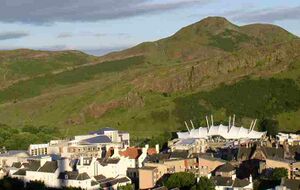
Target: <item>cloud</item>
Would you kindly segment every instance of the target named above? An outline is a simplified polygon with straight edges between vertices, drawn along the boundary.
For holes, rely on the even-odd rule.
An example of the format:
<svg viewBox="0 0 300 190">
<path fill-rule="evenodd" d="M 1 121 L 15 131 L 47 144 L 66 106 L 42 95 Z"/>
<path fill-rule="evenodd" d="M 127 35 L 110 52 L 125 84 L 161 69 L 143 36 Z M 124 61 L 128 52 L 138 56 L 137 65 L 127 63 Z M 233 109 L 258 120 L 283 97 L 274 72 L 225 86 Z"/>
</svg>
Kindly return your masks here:
<svg viewBox="0 0 300 190">
<path fill-rule="evenodd" d="M 58 35 L 57 38 L 67 38 L 72 37 L 72 34 L 70 33 L 62 33 Z"/>
<path fill-rule="evenodd" d="M 15 39 L 25 37 L 29 35 L 29 33 L 23 32 L 14 31 L 10 32 L 4 32 L 0 33 L 0 40 L 4 40 Z"/>
<path fill-rule="evenodd" d="M 300 6 L 296 6 L 298 7 L 291 7 L 272 9 L 273 10 L 268 9 L 264 9 L 247 12 L 244 12 L 244 10 L 232 12 L 228 14 L 234 20 L 235 20 L 243 22 L 273 22 L 285 20 L 299 20 L 300 18 Z"/>
<path fill-rule="evenodd" d="M 184 6 L 199 5 L 205 4 L 210 2 L 213 0 L 166 0 L 162 1 L 154 0 L 75 0 L 32 0 L 0 0 L 0 22 L 14 22 L 35 23 L 40 24 L 56 22 L 71 22 L 75 21 L 86 22 L 90 22 L 102 20 L 123 18 L 145 14 L 161 12 L 168 10 L 176 9 Z"/>
</svg>

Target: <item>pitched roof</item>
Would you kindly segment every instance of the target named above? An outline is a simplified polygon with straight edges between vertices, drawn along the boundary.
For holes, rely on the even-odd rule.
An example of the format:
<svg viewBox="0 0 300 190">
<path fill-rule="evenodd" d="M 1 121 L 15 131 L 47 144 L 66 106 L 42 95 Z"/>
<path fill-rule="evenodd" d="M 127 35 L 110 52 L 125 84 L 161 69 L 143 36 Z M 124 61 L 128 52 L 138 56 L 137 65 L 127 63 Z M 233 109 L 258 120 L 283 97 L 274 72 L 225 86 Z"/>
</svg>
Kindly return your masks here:
<svg viewBox="0 0 300 190">
<path fill-rule="evenodd" d="M 115 179 L 111 178 L 107 178 L 108 180 L 101 182 L 100 181 L 100 186 L 103 188 L 111 187 L 112 186 L 119 183 L 128 183 L 132 181 L 130 179 L 126 177 L 121 177 L 123 178 L 113 178 Z"/>
<path fill-rule="evenodd" d="M 158 163 L 158 162 L 166 160 L 170 158 L 170 153 L 160 153 L 156 154 L 150 155 L 148 157 L 148 161 L 154 163 Z"/>
<path fill-rule="evenodd" d="M 90 179 L 89 175 L 85 172 L 83 173 L 79 173 L 76 171 L 64 171 L 66 172 L 61 172 L 58 177 L 59 179 L 66 180 L 83 180 Z"/>
<path fill-rule="evenodd" d="M 27 167 L 27 171 L 37 171 L 40 167 L 40 161 L 38 160 L 29 160 Z"/>
<path fill-rule="evenodd" d="M 100 135 L 95 137 L 94 137 L 83 140 L 84 142 L 92 144 L 108 143 L 111 143 L 112 142 L 110 138 L 108 136 L 104 135 Z"/>
<path fill-rule="evenodd" d="M 42 172 L 49 173 L 53 173 L 57 170 L 58 166 L 57 161 L 48 161 L 37 171 Z"/>
<path fill-rule="evenodd" d="M 246 179 L 239 179 L 237 178 L 234 180 L 233 187 L 244 187 L 249 185 L 251 183 Z"/>
<path fill-rule="evenodd" d="M 300 180 L 292 179 L 284 179 L 281 184 L 282 185 L 286 187 L 291 190 L 299 190 L 300 188 Z"/>
<path fill-rule="evenodd" d="M 142 150 L 141 148 L 133 147 L 129 147 L 124 151 L 120 151 L 119 153 L 121 156 L 128 157 L 131 159 L 138 159 L 141 154 L 142 154 Z"/>
<path fill-rule="evenodd" d="M 119 163 L 120 159 L 118 158 L 100 158 L 96 160 L 103 166 L 107 165 L 108 164 L 115 164 Z"/>
<path fill-rule="evenodd" d="M 247 160 L 250 159 L 251 156 L 253 152 L 252 148 L 240 147 L 239 146 L 238 152 L 237 159 L 243 159 Z"/>
<path fill-rule="evenodd" d="M 231 186 L 233 185 L 233 181 L 231 177 L 230 177 L 214 176 L 212 177 L 211 178 L 212 182 L 217 186 Z"/>
<path fill-rule="evenodd" d="M 103 175 L 98 175 L 93 177 L 98 181 L 106 179 L 107 178 Z"/>
<path fill-rule="evenodd" d="M 275 148 L 277 147 L 262 147 L 263 152 L 266 154 L 267 158 L 273 158 L 284 159 L 284 149 L 281 147 Z"/>
<path fill-rule="evenodd" d="M 170 158 L 175 158 L 184 159 L 188 158 L 189 154 L 188 151 L 173 151 L 175 152 L 171 152 Z"/>
<path fill-rule="evenodd" d="M 143 170 L 154 170 L 158 167 L 146 166 L 144 166 L 139 169 Z"/>
<path fill-rule="evenodd" d="M 21 168 L 22 165 L 21 162 L 13 162 L 12 167 L 19 168 Z"/>
<path fill-rule="evenodd" d="M 235 171 L 235 167 L 234 166 L 227 162 L 226 164 L 222 165 L 215 170 L 218 172 L 228 172 Z"/>
<path fill-rule="evenodd" d="M 126 150 L 122 151 L 119 152 L 120 155 L 125 157 L 129 157 L 131 159 L 138 159 L 139 157 L 142 153 L 142 148 L 138 147 L 128 147 Z M 157 153 L 155 148 L 148 148 L 147 150 L 147 154 L 149 155 L 153 155 Z"/>
<path fill-rule="evenodd" d="M 26 170 L 24 169 L 20 169 L 18 170 L 14 173 L 12 174 L 14 175 L 18 175 L 25 176 L 26 174 Z"/>
</svg>

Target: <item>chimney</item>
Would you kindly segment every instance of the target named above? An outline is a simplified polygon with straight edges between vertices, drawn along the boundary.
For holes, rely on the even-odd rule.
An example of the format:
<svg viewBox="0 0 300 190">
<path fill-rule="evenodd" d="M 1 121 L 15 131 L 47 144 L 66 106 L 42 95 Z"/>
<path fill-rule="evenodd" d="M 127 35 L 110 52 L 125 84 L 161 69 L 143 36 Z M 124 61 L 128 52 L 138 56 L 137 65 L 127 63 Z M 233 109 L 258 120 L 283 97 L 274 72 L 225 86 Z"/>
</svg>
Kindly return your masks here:
<svg viewBox="0 0 300 190">
<path fill-rule="evenodd" d="M 147 149 L 149 149 L 149 144 L 146 144 L 145 147 Z"/>
<path fill-rule="evenodd" d="M 249 178 L 249 182 L 252 183 L 253 181 L 252 175 L 250 174 Z"/>
<path fill-rule="evenodd" d="M 156 144 L 155 147 L 157 155 L 159 152 L 159 144 Z"/>
<path fill-rule="evenodd" d="M 83 156 L 80 156 L 80 166 L 83 166 Z"/>
<path fill-rule="evenodd" d="M 142 154 L 147 154 L 147 150 L 149 150 L 145 147 L 146 148 L 142 148 Z"/>
</svg>

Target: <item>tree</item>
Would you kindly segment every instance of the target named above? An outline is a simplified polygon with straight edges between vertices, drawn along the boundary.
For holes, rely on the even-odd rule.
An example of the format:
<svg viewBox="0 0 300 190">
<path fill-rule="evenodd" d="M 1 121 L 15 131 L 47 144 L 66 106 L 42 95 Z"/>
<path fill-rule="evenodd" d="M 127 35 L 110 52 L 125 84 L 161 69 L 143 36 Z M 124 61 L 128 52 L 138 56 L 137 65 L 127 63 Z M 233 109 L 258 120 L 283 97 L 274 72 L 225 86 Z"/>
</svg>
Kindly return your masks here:
<svg viewBox="0 0 300 190">
<path fill-rule="evenodd" d="M 215 190 L 215 186 L 213 182 L 209 179 L 206 177 L 200 177 L 199 182 L 191 188 L 193 189 L 191 190 Z"/>
<path fill-rule="evenodd" d="M 273 179 L 271 180 L 276 180 L 278 181 L 282 179 L 280 178 L 284 178 L 288 177 L 288 170 L 285 168 L 274 168 L 272 172 L 271 178 Z"/>
<path fill-rule="evenodd" d="M 118 187 L 118 190 L 134 190 L 134 188 L 132 184 L 126 184 L 128 185 Z"/>
<path fill-rule="evenodd" d="M 191 188 L 195 183 L 195 178 L 194 174 L 186 172 L 178 172 L 180 173 L 175 173 L 170 176 L 164 184 L 168 189 L 174 188 L 187 189 L 191 189 Z"/>
<path fill-rule="evenodd" d="M 277 120 L 269 119 L 263 119 L 260 123 L 260 130 L 263 131 L 267 131 L 267 134 L 270 136 L 276 136 L 278 134 L 279 128 L 279 124 Z"/>
</svg>

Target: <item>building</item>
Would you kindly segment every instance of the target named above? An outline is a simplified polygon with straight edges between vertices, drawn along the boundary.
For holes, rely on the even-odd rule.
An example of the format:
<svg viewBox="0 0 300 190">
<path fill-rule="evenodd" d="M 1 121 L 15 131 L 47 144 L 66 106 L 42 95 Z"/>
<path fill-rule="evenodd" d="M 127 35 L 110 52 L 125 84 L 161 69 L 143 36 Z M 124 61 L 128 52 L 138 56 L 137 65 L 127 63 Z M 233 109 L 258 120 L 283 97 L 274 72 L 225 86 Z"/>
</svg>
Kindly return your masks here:
<svg viewBox="0 0 300 190">
<path fill-rule="evenodd" d="M 300 134 L 296 134 L 288 133 L 290 134 L 284 133 L 278 133 L 278 135 L 276 135 L 276 139 L 278 140 L 280 144 L 284 144 L 286 142 L 290 145 L 300 145 Z"/>
<path fill-rule="evenodd" d="M 53 154 L 60 155 L 63 157 L 70 157 L 77 158 L 81 156 L 85 156 L 90 157 L 94 156 L 97 157 L 97 156 L 101 157 L 102 154 L 111 147 L 125 148 L 130 145 L 130 138 L 129 133 L 119 131 L 115 129 L 109 128 L 104 128 L 97 131 L 91 132 L 87 135 L 81 135 L 75 136 L 70 140 L 52 140 L 48 143 L 44 144 L 33 144 L 29 146 L 29 154 L 33 156 Z"/>
<path fill-rule="evenodd" d="M 217 168 L 215 172 L 215 176 L 211 177 L 211 179 L 215 185 L 215 189 L 218 190 L 253 190 L 253 187 L 252 176 L 249 177 L 249 179 L 238 179 L 236 176 L 236 170 L 234 166 L 229 163 L 227 163 Z"/>
<path fill-rule="evenodd" d="M 198 162 L 199 176 L 207 176 L 211 175 L 211 174 L 214 170 L 220 166 L 225 164 L 226 162 L 226 161 L 219 158 L 215 158 L 212 154 L 199 154 L 201 155 L 197 155 L 198 159 Z"/>
<path fill-rule="evenodd" d="M 280 185 L 275 187 L 275 190 L 299 190 L 300 188 L 300 180 L 291 179 L 287 179 L 283 178 L 282 180 L 281 178 L 281 183 Z"/>
<path fill-rule="evenodd" d="M 236 127 L 235 124 L 235 115 L 231 124 L 231 116 L 229 119 L 229 125 L 227 126 L 221 124 L 217 126 L 214 125 L 213 121 L 213 117 L 211 117 L 211 125 L 209 122 L 207 116 L 206 119 L 207 123 L 207 127 L 201 127 L 197 129 L 195 129 L 193 124 L 191 120 L 192 127 L 188 127 L 187 123 L 185 123 L 188 131 L 186 132 L 177 132 L 177 135 L 179 139 L 191 139 L 195 138 L 200 139 L 208 139 L 214 137 L 220 137 L 226 140 L 230 140 L 251 139 L 259 139 L 263 138 L 266 134 L 266 132 L 259 132 L 254 130 L 255 125 L 256 123 L 256 119 L 255 121 L 251 123 L 250 128 L 248 129 L 241 127 Z"/>
<path fill-rule="evenodd" d="M 180 172 L 198 172 L 197 159 L 195 158 L 190 157 L 190 154 L 186 151 L 174 151 L 176 152 L 165 153 L 153 154 L 155 155 L 148 156 L 147 160 L 142 168 L 139 168 L 139 188 L 142 189 L 147 189 L 154 188 L 159 180 L 165 175 Z"/>
</svg>

